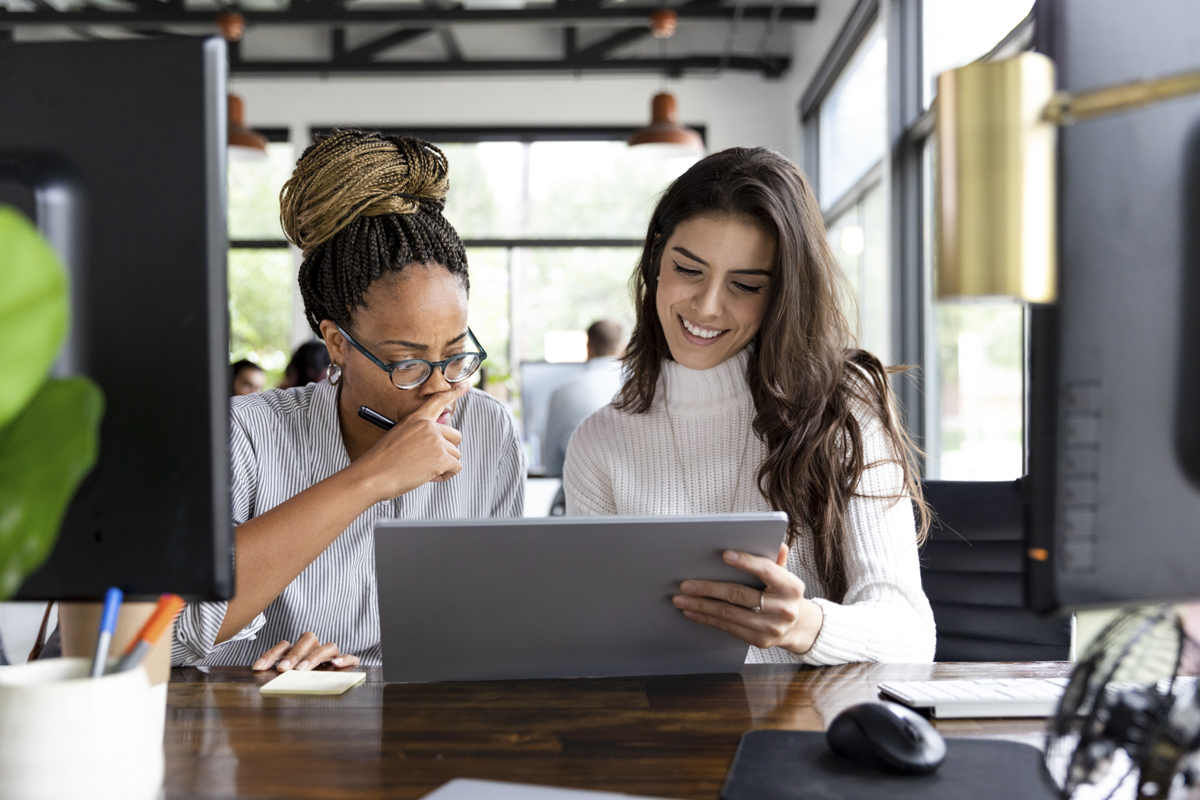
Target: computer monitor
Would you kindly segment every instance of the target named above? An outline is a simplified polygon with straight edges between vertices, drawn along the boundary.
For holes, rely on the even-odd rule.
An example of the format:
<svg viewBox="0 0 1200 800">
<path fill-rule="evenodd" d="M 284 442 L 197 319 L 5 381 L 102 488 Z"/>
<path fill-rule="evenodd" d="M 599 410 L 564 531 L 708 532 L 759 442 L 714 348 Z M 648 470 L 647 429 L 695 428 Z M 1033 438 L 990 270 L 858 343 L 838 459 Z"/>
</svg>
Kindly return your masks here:
<svg viewBox="0 0 1200 800">
<path fill-rule="evenodd" d="M 520 362 L 523 441 L 526 446 L 530 471 L 535 473 L 542 468 L 541 449 L 546 431 L 550 399 L 556 389 L 566 381 L 582 372 L 585 367 L 584 363 Z"/>
<path fill-rule="evenodd" d="M 133 598 L 151 598 L 169 590 L 190 599 L 226 599 L 232 591 L 233 571 L 229 498 L 228 359 L 225 205 L 226 94 L 224 42 L 174 36 L 156 40 L 0 44 L 0 195 L 32 216 L 66 263 L 71 289 L 72 323 L 56 372 L 86 375 L 102 386 L 106 401 L 98 462 L 68 509 L 56 548 L 46 564 L 21 586 L 17 599 L 96 599 L 114 585 Z"/>
<path fill-rule="evenodd" d="M 1032 317 L 1030 432 L 1031 521 L 1027 570 L 1027 602 L 1040 610 L 1200 597 L 1200 97 L 1194 95 L 1061 128 L 1059 167 L 1060 294 L 1056 307 L 1036 309 Z M 1039 5 L 1038 24 L 1065 90 L 1079 91 L 1197 69 L 1195 31 L 1200 30 L 1200 4 L 1161 4 L 1133 15 L 1123 0 L 1063 0 Z"/>
</svg>

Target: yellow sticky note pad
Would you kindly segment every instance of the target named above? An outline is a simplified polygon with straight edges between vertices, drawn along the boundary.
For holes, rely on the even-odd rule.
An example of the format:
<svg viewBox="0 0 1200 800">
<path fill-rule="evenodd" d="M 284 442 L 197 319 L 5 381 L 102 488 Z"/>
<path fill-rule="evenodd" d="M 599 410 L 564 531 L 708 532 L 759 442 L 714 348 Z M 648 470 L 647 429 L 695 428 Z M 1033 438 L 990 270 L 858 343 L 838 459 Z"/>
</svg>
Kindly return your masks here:
<svg viewBox="0 0 1200 800">
<path fill-rule="evenodd" d="M 292 670 L 284 673 L 260 687 L 260 693 L 265 695 L 276 694 L 324 695 L 339 695 L 365 680 L 365 672 L 301 671 Z"/>
</svg>

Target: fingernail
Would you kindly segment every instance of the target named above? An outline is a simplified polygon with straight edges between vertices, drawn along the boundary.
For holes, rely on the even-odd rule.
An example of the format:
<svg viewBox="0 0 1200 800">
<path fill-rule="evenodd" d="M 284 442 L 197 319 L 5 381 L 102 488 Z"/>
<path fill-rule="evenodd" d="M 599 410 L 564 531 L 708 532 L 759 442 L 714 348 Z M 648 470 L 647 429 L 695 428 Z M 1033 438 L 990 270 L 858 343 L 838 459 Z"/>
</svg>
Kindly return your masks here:
<svg viewBox="0 0 1200 800">
<path fill-rule="evenodd" d="M 692 593 L 697 589 L 694 583 L 690 581 L 687 581 L 681 584 L 681 590 L 688 593 Z"/>
<path fill-rule="evenodd" d="M 277 667 L 278 671 L 284 671 L 290 668 L 291 664 L 290 660 L 284 660 L 279 663 Z"/>
<path fill-rule="evenodd" d="M 737 561 L 739 557 L 737 553 L 733 551 L 727 551 L 724 555 L 725 560 L 729 562 L 733 562 Z"/>
<path fill-rule="evenodd" d="M 687 608 L 689 605 L 689 601 L 687 598 L 680 596 L 676 596 L 672 598 L 672 600 L 674 605 L 679 608 Z"/>
<path fill-rule="evenodd" d="M 302 671 L 308 669 L 310 664 L 309 660 L 304 660 L 299 663 L 296 668 L 298 671 Z"/>
<path fill-rule="evenodd" d="M 337 657 L 332 660 L 334 664 L 340 664 L 345 660 L 341 657 Z"/>
<path fill-rule="evenodd" d="M 265 659 L 260 659 L 253 664 L 252 669 L 254 671 L 259 671 L 264 670 L 266 666 Z"/>
</svg>

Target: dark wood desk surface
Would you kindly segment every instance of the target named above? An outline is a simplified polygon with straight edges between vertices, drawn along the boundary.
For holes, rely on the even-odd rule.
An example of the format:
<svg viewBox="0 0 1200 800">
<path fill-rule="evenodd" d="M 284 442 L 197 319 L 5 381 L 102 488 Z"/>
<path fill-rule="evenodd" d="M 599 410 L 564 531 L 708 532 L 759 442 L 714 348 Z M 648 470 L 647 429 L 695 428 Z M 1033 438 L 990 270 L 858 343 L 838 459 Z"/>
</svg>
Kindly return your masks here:
<svg viewBox="0 0 1200 800">
<path fill-rule="evenodd" d="M 877 698 L 876 683 L 887 680 L 969 677 L 1066 677 L 1069 663 L 1019 664 L 853 665 L 820 669 L 748 665 L 742 674 L 595 680 L 420 684 L 384 684 L 377 668 L 367 668 L 367 681 L 339 697 L 262 697 L 257 690 L 270 676 L 256 676 L 244 668 L 190 668 L 173 670 L 167 710 L 165 796 L 170 800 L 189 798 L 420 798 L 454 777 L 513 781 L 672 798 L 716 800 L 742 733 L 760 727 L 820 731 L 844 707 Z M 936 721 L 944 735 L 1005 738 L 1039 745 L 1044 724 L 1041 720 Z"/>
</svg>

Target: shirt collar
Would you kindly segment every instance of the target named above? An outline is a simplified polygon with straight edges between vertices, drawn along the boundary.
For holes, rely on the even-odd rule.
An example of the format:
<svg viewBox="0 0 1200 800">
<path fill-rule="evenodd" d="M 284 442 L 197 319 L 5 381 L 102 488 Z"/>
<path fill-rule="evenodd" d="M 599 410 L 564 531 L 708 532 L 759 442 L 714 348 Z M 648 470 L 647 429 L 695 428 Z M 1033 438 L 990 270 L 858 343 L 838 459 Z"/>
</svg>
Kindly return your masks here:
<svg viewBox="0 0 1200 800">
<path fill-rule="evenodd" d="M 309 468 L 311 483 L 316 484 L 350 465 L 349 459 L 341 432 L 338 411 L 338 388 L 325 379 L 315 385 L 309 421 Z"/>
</svg>

